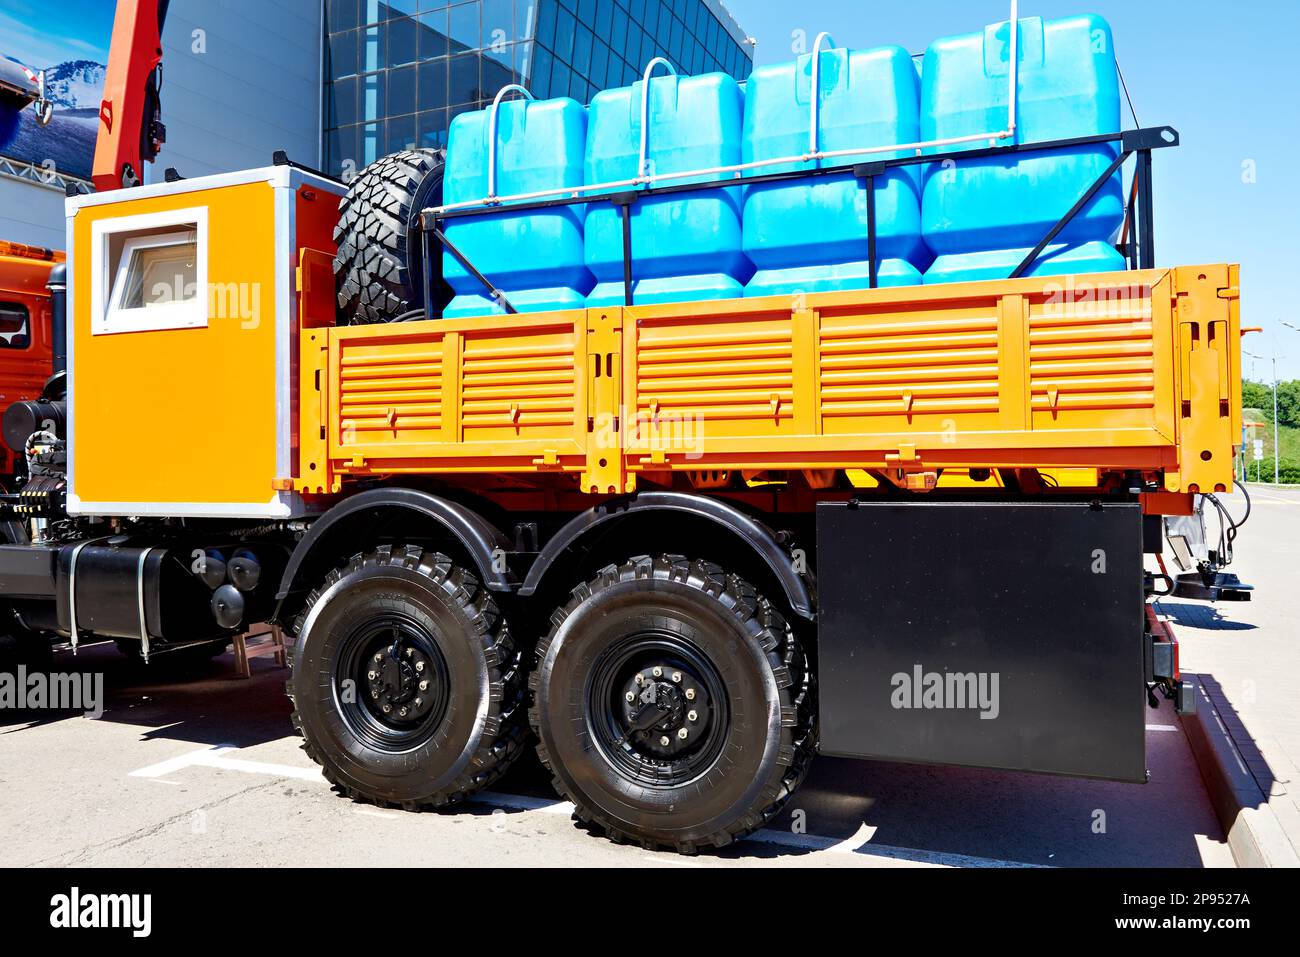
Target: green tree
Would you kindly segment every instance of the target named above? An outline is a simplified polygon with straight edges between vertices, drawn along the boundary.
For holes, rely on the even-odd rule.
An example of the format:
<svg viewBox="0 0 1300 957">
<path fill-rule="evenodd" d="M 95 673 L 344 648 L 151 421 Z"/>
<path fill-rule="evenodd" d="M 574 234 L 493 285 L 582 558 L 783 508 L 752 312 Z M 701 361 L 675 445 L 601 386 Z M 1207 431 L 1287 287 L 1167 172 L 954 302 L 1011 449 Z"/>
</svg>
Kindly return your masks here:
<svg viewBox="0 0 1300 957">
<path fill-rule="evenodd" d="M 1244 408 L 1258 409 L 1264 412 L 1267 418 L 1271 421 L 1273 410 L 1272 388 L 1264 384 L 1248 380 L 1243 380 L 1242 387 L 1242 404 Z"/>
<path fill-rule="evenodd" d="M 1277 393 L 1278 419 L 1280 424 L 1293 427 L 1300 427 L 1300 380 L 1291 380 L 1278 383 Z"/>
</svg>

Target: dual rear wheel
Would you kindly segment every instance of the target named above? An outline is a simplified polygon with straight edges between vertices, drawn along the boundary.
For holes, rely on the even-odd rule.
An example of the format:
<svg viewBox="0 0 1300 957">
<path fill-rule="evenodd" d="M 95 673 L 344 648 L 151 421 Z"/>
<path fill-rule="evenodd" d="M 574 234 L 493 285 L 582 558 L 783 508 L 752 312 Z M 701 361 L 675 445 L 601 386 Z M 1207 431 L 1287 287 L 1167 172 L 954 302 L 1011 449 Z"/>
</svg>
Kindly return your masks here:
<svg viewBox="0 0 1300 957">
<path fill-rule="evenodd" d="M 795 634 L 776 610 L 745 581 L 708 562 L 665 556 L 636 558 L 603 569 L 551 617 L 552 629 L 536 646 L 530 679 L 532 706 L 527 713 L 543 763 L 580 820 L 617 840 L 687 852 L 727 844 L 760 827 L 775 815 L 806 774 L 815 746 L 812 678 Z M 441 806 L 464 799 L 495 781 L 524 749 L 525 726 L 524 664 L 494 602 L 473 576 L 440 554 L 398 546 L 355 557 L 311 595 L 299 623 L 290 693 L 307 751 L 324 766 L 327 777 L 352 797 L 410 808 Z"/>
</svg>

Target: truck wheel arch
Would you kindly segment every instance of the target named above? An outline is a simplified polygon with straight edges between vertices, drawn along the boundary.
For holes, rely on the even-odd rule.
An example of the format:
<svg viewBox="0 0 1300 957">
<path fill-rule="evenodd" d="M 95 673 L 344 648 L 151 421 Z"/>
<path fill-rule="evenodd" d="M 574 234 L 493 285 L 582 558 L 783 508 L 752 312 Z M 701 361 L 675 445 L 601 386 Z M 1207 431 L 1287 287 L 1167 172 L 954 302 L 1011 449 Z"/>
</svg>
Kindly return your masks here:
<svg viewBox="0 0 1300 957">
<path fill-rule="evenodd" d="M 519 591 L 520 596 L 527 598 L 537 594 L 554 569 L 563 565 L 573 550 L 629 521 L 673 517 L 687 519 L 700 527 L 709 529 L 751 553 L 783 593 L 790 611 L 807 621 L 816 618 L 810 574 L 798 572 L 789 553 L 771 529 L 722 499 L 677 492 L 648 492 L 603 503 L 573 518 L 550 538 L 531 567 Z M 629 557 L 642 547 L 634 538 L 627 546 Z M 691 542 L 683 541 L 675 547 L 683 553 L 691 551 Z"/>
<path fill-rule="evenodd" d="M 472 563 L 484 585 L 492 592 L 511 592 L 519 585 L 517 579 L 498 557 L 510 550 L 510 543 L 503 533 L 471 508 L 417 489 L 381 488 L 355 494 L 336 505 L 314 521 L 292 552 L 277 592 L 275 619 L 282 622 L 291 611 L 291 597 L 306 594 L 328 571 L 357 552 L 373 546 L 373 536 L 365 538 L 378 522 L 398 516 L 414 525 L 413 539 L 432 539 Z"/>
</svg>

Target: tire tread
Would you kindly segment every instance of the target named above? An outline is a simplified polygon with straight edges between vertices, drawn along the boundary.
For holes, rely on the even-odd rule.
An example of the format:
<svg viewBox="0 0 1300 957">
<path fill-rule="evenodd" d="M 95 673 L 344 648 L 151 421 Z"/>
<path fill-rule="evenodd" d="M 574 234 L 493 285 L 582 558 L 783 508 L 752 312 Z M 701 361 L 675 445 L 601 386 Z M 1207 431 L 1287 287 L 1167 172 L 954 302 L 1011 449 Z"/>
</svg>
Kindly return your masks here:
<svg viewBox="0 0 1300 957">
<path fill-rule="evenodd" d="M 340 217 L 333 236 L 338 248 L 334 263 L 339 320 L 344 324 L 371 324 L 389 322 L 423 305 L 423 277 L 419 275 L 420 253 L 411 247 L 412 225 L 427 197 L 440 186 L 445 153 L 440 150 L 425 149 L 396 152 L 368 166 L 351 185 L 340 206 Z"/>
<path fill-rule="evenodd" d="M 782 722 L 779 756 L 772 775 L 752 807 L 728 826 L 698 841 L 677 841 L 633 834 L 569 788 L 556 770 L 541 733 L 539 708 L 531 707 L 528 717 L 537 741 L 537 753 L 558 792 L 575 806 L 575 816 L 585 825 L 596 828 L 613 842 L 639 845 L 651 850 L 670 850 L 692 855 L 702 846 L 724 847 L 760 828 L 776 816 L 806 776 L 816 749 L 815 683 L 798 639 L 782 615 L 751 584 L 711 562 L 671 554 L 655 557 L 637 556 L 619 566 L 611 564 L 599 570 L 592 580 L 573 589 L 570 600 L 551 616 L 552 629 L 538 644 L 529 686 L 534 695 L 539 687 L 542 662 L 563 623 L 591 596 L 621 583 L 652 578 L 685 584 L 714 599 L 741 627 L 742 631 L 765 653 L 779 690 Z"/>
<path fill-rule="evenodd" d="M 309 614 L 329 588 L 348 575 L 369 566 L 389 565 L 416 571 L 460 607 L 473 624 L 489 670 L 489 712 L 480 743 L 464 773 L 441 790 L 415 801 L 393 802 L 367 794 L 347 783 L 332 769 L 323 752 L 305 732 L 291 678 L 285 688 L 292 705 L 291 721 L 296 732 L 303 737 L 302 749 L 322 768 L 325 778 L 344 796 L 381 807 L 409 810 L 429 810 L 463 802 L 498 780 L 524 751 L 527 739 L 526 700 L 520 657 L 506 623 L 492 597 L 474 575 L 454 564 L 447 555 L 415 546 L 382 546 L 373 552 L 355 554 L 346 566 L 332 570 L 319 587 L 313 589 L 295 623 L 294 636 L 300 635 Z M 287 652 L 292 676 L 296 651 L 296 639 Z"/>
</svg>

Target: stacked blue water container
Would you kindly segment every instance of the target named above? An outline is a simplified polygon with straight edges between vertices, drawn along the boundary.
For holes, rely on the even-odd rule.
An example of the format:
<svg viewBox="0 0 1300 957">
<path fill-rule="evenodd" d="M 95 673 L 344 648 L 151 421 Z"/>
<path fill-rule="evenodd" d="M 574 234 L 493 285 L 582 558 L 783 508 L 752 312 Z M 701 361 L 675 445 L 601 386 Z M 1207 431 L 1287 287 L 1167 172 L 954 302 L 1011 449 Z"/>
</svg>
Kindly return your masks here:
<svg viewBox="0 0 1300 957">
<path fill-rule="evenodd" d="M 922 205 L 924 239 L 937 257 L 925 276 L 926 283 L 1006 278 L 1117 156 L 1116 145 L 1103 144 L 927 166 Z M 1018 20 L 1018 105 L 1016 143 L 1114 133 L 1120 130 L 1120 103 L 1113 43 L 1109 26 L 1099 17 L 1088 15 L 1046 21 L 1034 17 Z M 922 70 L 921 135 L 926 141 L 1000 131 L 1007 127 L 1011 33 L 1009 20 L 974 33 L 937 40 L 926 52 Z M 1030 276 L 1122 270 L 1125 259 L 1110 245 L 1124 217 L 1122 178 L 1118 172 L 1032 265 Z M 979 142 L 940 148 L 936 153 L 980 147 Z"/>
<path fill-rule="evenodd" d="M 887 286 L 1006 278 L 1117 156 L 1116 142 L 940 163 L 943 154 L 988 145 L 983 138 L 1008 127 L 1012 25 L 1005 21 L 978 32 L 936 40 L 926 52 L 919 81 L 913 60 L 898 46 L 860 51 L 831 49 L 758 70 L 743 87 L 728 75 L 662 76 L 596 95 L 588 111 L 572 99 L 502 102 L 496 130 L 497 196 L 657 177 L 655 187 L 691 182 L 707 184 L 703 190 L 647 196 L 630 206 L 634 303 L 647 304 L 867 288 L 869 284 L 866 190 L 852 174 L 803 178 L 748 187 L 727 186 L 733 172 L 664 180 L 666 174 L 806 155 L 811 149 L 812 98 L 818 103 L 817 150 L 833 152 L 957 138 L 965 141 L 926 150 L 937 162 L 891 169 L 876 179 L 878 285 Z M 448 221 L 447 236 L 522 312 L 624 303 L 623 210 L 599 195 L 590 204 L 511 212 L 509 204 L 489 214 Z M 1003 145 L 1118 133 L 1120 126 L 1119 90 L 1110 27 L 1091 15 L 1049 20 L 1028 18 L 1017 21 L 1017 130 Z M 1117 172 L 1033 264 L 1031 276 L 1123 270 L 1125 261 L 1112 244 L 1125 216 L 1122 177 Z M 490 110 L 458 116 L 451 127 L 444 196 L 448 205 L 488 195 Z M 456 294 L 447 317 L 500 313 L 479 283 L 448 253 L 443 272 Z M 897 152 L 855 154 L 753 169 L 748 174 L 800 171 L 899 157 Z M 643 108 L 646 112 L 646 165 L 641 164 Z M 609 193 L 631 193 L 631 185 L 608 188 Z"/>
<path fill-rule="evenodd" d="M 868 288 L 870 284 L 867 224 L 867 194 L 862 181 L 849 173 L 748 187 L 744 209 L 744 250 L 758 270 L 745 290 L 748 297 Z M 919 142 L 919 79 L 911 57 L 899 46 L 860 51 L 828 50 L 818 55 L 818 148 L 824 152 Z M 743 147 L 745 163 L 803 155 L 810 151 L 814 55 L 809 54 L 793 62 L 757 69 L 748 83 Z M 878 284 L 885 287 L 918 284 L 930 258 L 921 240 L 920 169 L 915 167 L 895 168 L 876 180 Z M 901 157 L 899 152 L 865 154 L 756 168 L 754 174 L 825 168 Z"/>
<path fill-rule="evenodd" d="M 594 282 L 584 263 L 583 205 L 514 213 L 506 211 L 447 220 L 445 232 L 449 240 L 523 312 L 582 308 Z M 544 101 L 519 100 L 500 103 L 496 131 L 496 196 L 507 196 L 574 186 L 582 181 L 588 112 L 574 99 L 563 98 Z M 489 192 L 490 109 L 457 115 L 450 128 L 443 201 L 446 205 L 483 199 Z M 500 314 L 503 310 L 449 252 L 444 254 L 443 274 L 456 296 L 443 313 L 446 318 Z"/>
<path fill-rule="evenodd" d="M 634 302 L 640 304 L 739 298 L 754 269 L 742 250 L 741 189 L 717 188 L 644 198 L 631 207 Z M 740 164 L 745 97 L 735 79 L 719 72 L 693 77 L 659 76 L 649 81 L 647 170 L 658 175 Z M 598 93 L 591 102 L 585 170 L 587 185 L 629 180 L 639 176 L 644 81 L 631 86 Z M 586 220 L 586 264 L 597 282 L 587 301 L 590 306 L 621 305 L 624 301 L 624 274 L 622 212 L 608 201 L 591 203 Z M 719 174 L 690 179 L 661 181 L 655 184 L 722 181 L 729 176 Z"/>
</svg>

